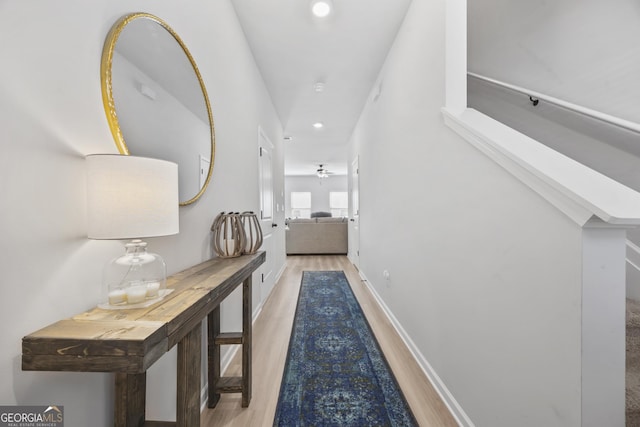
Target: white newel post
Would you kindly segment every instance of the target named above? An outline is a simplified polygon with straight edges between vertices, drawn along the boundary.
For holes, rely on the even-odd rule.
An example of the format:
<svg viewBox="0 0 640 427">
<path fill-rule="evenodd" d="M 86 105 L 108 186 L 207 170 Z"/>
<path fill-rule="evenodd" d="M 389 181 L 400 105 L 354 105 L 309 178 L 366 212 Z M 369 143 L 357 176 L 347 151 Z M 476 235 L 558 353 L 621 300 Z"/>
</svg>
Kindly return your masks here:
<svg viewBox="0 0 640 427">
<path fill-rule="evenodd" d="M 613 226 L 593 218 L 584 225 L 582 245 L 583 260 L 582 271 L 582 395 L 582 427 L 625 426 L 625 270 L 626 230 L 618 226 Z"/>
</svg>

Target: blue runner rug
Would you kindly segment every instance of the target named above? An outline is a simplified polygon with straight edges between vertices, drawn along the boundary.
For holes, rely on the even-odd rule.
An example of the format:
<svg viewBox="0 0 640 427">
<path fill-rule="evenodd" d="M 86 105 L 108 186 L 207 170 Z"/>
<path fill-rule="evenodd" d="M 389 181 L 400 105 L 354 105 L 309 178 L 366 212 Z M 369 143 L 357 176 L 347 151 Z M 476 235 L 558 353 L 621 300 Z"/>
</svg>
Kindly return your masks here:
<svg viewBox="0 0 640 427">
<path fill-rule="evenodd" d="M 343 271 L 324 271 L 314 272 L 304 271 L 303 276 L 274 423 L 274 426 L 288 427 L 299 426 L 395 426 L 407 427 L 418 425 L 406 402 L 353 293 Z"/>
</svg>

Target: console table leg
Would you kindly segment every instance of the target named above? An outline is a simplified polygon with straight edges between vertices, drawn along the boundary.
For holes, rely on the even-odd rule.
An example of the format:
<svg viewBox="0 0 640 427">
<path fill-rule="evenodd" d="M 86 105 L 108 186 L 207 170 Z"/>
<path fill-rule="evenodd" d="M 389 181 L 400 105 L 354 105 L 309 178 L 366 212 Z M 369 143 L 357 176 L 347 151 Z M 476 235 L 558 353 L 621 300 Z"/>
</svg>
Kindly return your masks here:
<svg viewBox="0 0 640 427">
<path fill-rule="evenodd" d="M 114 427 L 142 427 L 145 422 L 146 386 L 146 372 L 138 374 L 115 373 L 115 399 L 114 406 L 115 408 L 114 421 Z"/>
<path fill-rule="evenodd" d="M 252 277 L 250 274 L 243 283 L 243 335 L 242 358 L 242 407 L 248 407 L 251 399 L 252 355 Z"/>
<path fill-rule="evenodd" d="M 220 333 L 220 307 L 218 306 L 207 316 L 208 323 L 207 327 L 208 335 L 208 395 L 208 408 L 214 408 L 220 399 L 220 394 L 216 390 L 221 375 L 220 362 L 220 346 L 215 343 L 215 339 Z"/>
<path fill-rule="evenodd" d="M 176 423 L 177 427 L 187 427 L 200 426 L 201 351 L 201 346 L 202 334 L 201 329 L 203 327 L 199 324 L 178 343 L 177 382 L 177 400 Z"/>
</svg>

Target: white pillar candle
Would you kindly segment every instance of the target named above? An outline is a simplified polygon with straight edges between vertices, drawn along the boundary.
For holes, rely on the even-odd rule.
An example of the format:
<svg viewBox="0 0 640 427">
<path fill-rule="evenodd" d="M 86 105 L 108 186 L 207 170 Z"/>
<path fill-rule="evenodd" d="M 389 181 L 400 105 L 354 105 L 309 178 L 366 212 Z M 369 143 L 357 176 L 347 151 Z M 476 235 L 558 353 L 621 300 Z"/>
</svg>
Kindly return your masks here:
<svg viewBox="0 0 640 427">
<path fill-rule="evenodd" d="M 124 290 L 120 289 L 117 289 L 110 292 L 109 292 L 108 296 L 108 300 L 110 305 L 115 305 L 120 304 L 126 301 L 126 294 Z"/>
<path fill-rule="evenodd" d="M 146 296 L 149 297 L 157 297 L 159 292 L 160 287 L 160 283 L 158 282 L 148 282 L 146 286 Z"/>
<path fill-rule="evenodd" d="M 127 301 L 130 304 L 134 304 L 142 302 L 145 300 L 147 293 L 147 288 L 144 286 L 132 286 L 126 289 Z"/>
</svg>

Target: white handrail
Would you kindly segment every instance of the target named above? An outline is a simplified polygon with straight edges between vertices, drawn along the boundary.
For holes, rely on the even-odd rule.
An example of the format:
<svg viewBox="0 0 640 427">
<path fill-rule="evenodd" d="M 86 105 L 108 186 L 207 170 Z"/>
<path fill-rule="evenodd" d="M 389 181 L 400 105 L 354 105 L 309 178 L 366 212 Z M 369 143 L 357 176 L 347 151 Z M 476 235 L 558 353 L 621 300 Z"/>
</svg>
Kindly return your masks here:
<svg viewBox="0 0 640 427">
<path fill-rule="evenodd" d="M 545 101 L 563 108 L 603 122 L 617 126 L 636 133 L 640 133 L 640 124 L 623 119 L 604 113 L 568 102 L 551 96 L 506 83 L 484 76 L 471 72 L 467 72 L 468 76 L 517 92 L 521 93 L 530 97 Z"/>
</svg>

